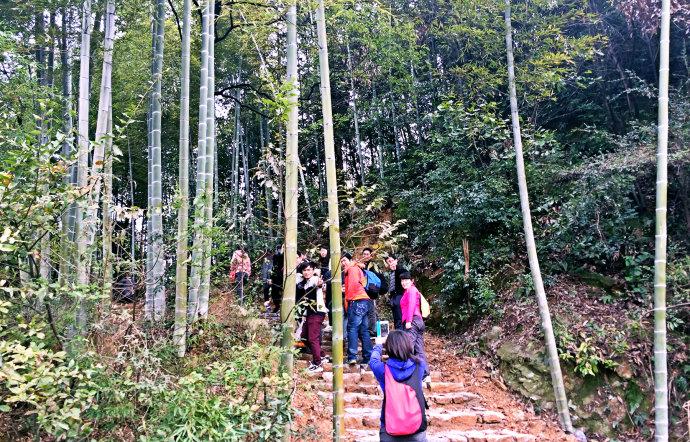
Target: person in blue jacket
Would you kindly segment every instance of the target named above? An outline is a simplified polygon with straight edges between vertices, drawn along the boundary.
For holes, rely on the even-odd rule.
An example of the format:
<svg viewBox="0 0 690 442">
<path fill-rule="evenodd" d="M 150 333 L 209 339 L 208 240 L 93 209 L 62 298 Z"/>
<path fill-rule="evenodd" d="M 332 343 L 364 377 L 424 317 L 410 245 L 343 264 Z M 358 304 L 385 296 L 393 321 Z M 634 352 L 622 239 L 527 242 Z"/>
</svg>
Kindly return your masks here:
<svg viewBox="0 0 690 442">
<path fill-rule="evenodd" d="M 381 416 L 380 441 L 385 442 L 427 442 L 426 429 L 427 424 L 425 411 L 427 407 L 422 388 L 422 377 L 427 368 L 425 362 L 414 355 L 414 347 L 409 334 L 401 330 L 394 330 L 385 338 L 378 337 L 370 359 L 369 365 L 384 394 Z M 386 366 L 395 382 L 405 384 L 414 389 L 422 416 L 420 426 L 411 434 L 400 436 L 394 436 L 387 433 L 385 420 L 386 410 L 386 389 L 385 385 L 386 373 Z M 389 358 L 386 363 L 382 361 L 383 342 Z"/>
</svg>

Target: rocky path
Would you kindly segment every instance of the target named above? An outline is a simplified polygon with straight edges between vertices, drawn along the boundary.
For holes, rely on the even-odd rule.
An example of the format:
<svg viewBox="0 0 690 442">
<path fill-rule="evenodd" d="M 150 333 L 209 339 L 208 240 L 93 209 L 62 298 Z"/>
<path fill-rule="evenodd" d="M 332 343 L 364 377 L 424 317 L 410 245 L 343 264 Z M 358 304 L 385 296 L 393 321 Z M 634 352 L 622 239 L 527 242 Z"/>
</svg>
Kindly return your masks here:
<svg viewBox="0 0 690 442">
<path fill-rule="evenodd" d="M 431 369 L 432 385 L 424 390 L 429 407 L 427 414 L 429 424 L 427 432 L 429 442 L 490 442 L 565 441 L 575 441 L 572 437 L 566 436 L 550 418 L 536 415 L 531 408 L 521 403 L 507 391 L 500 381 L 487 371 L 479 359 L 455 356 L 442 338 L 427 336 L 425 340 Z M 302 354 L 296 368 L 297 391 L 294 403 L 300 412 L 296 419 L 296 428 L 300 440 L 330 440 L 332 412 L 332 377 L 331 364 L 324 364 L 324 373 L 309 374 L 305 371 L 311 356 Z M 370 369 L 362 370 L 358 367 L 346 367 L 344 376 L 346 441 L 378 441 L 380 411 L 383 395 Z M 330 335 L 324 334 L 325 351 L 330 354 Z"/>
</svg>

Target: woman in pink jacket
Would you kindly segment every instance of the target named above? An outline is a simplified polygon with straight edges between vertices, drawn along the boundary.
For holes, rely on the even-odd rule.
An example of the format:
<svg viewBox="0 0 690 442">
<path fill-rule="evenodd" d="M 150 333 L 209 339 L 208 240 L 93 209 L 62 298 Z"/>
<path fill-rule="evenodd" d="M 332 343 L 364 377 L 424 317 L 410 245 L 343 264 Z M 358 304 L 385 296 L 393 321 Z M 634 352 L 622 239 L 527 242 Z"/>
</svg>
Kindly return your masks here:
<svg viewBox="0 0 690 442">
<path fill-rule="evenodd" d="M 404 289 L 404 293 L 401 299 L 400 304 L 402 315 L 402 322 L 406 331 L 410 333 L 414 347 L 414 354 L 422 361 L 425 368 L 424 375 L 424 383 L 430 383 L 428 364 L 424 348 L 423 334 L 425 327 L 421 311 L 421 293 L 414 285 L 409 271 L 401 274 L 400 279 L 402 288 Z"/>
</svg>

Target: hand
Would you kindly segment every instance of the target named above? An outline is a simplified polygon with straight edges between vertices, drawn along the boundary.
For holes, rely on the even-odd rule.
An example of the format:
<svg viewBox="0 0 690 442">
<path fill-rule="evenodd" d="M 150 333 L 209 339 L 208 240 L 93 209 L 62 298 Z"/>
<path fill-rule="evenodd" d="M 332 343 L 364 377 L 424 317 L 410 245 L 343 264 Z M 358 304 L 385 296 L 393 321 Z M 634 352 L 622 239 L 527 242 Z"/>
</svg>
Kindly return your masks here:
<svg viewBox="0 0 690 442">
<path fill-rule="evenodd" d="M 383 345 L 386 341 L 386 337 L 376 337 L 375 340 L 375 344 L 378 345 Z"/>
<path fill-rule="evenodd" d="M 405 329 L 410 329 L 412 326 L 411 322 L 406 322 L 405 325 Z"/>
<path fill-rule="evenodd" d="M 272 285 L 272 281 L 270 280 L 267 281 L 269 285 Z"/>
</svg>

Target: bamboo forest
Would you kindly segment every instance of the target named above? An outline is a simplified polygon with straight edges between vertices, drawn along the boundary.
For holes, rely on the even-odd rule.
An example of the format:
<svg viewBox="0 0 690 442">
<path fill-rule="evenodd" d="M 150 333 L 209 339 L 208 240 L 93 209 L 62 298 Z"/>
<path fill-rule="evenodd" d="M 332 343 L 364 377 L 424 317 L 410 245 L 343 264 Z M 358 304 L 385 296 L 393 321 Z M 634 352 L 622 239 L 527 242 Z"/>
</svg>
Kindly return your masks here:
<svg viewBox="0 0 690 442">
<path fill-rule="evenodd" d="M 601 442 L 690 440 L 690 0 L 0 0 L 0 442 L 86 441 L 258 441 Z"/>
</svg>

